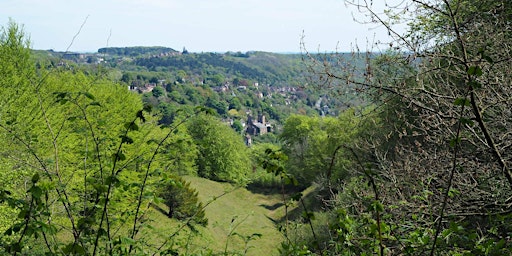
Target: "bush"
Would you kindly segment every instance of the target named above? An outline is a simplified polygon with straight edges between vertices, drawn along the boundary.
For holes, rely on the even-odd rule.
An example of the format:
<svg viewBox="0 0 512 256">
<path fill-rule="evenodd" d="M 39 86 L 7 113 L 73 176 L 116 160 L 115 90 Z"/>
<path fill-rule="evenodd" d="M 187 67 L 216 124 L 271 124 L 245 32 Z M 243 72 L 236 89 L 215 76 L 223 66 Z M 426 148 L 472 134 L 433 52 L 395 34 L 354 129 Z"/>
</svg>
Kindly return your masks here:
<svg viewBox="0 0 512 256">
<path fill-rule="evenodd" d="M 190 187 L 190 182 L 187 182 L 182 178 L 178 176 L 172 176 L 165 186 L 164 190 L 161 195 L 164 200 L 165 205 L 169 207 L 167 214 L 169 218 L 175 218 L 179 220 L 186 220 L 191 218 L 193 223 L 205 226 L 208 224 L 208 219 L 206 218 L 202 203 L 198 201 L 198 192 L 194 188 Z"/>
</svg>

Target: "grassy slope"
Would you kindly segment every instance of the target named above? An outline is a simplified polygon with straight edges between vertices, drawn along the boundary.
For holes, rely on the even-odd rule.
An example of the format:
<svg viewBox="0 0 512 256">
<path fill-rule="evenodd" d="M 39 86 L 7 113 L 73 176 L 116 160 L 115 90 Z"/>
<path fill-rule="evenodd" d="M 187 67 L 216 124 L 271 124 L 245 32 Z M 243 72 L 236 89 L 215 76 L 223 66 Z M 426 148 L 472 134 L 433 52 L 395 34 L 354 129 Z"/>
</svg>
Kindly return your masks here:
<svg viewBox="0 0 512 256">
<path fill-rule="evenodd" d="M 245 237 L 257 233 L 263 235 L 248 242 L 247 255 L 278 255 L 278 249 L 284 238 L 276 228 L 273 219 L 278 220 L 283 216 L 284 210 L 279 195 L 266 195 L 253 193 L 244 188 L 237 188 L 227 183 L 221 183 L 197 177 L 184 177 L 199 193 L 199 197 L 203 204 L 209 203 L 205 210 L 209 222 L 207 228 L 197 227 L 201 234 L 192 236 L 187 243 L 187 227 L 175 240 L 176 244 L 175 249 L 179 248 L 180 252 L 185 255 L 196 254 L 210 250 L 216 254 L 221 254 L 225 252 L 226 241 L 228 242 L 227 255 L 243 255 L 246 244 L 238 235 L 227 236 L 231 231 Z M 153 220 L 149 223 L 157 229 L 158 236 L 150 235 L 150 243 L 161 244 L 163 238 L 176 231 L 180 224 L 157 211 L 153 211 L 148 218 Z"/>
<path fill-rule="evenodd" d="M 213 198 L 221 195 L 227 191 L 232 191 L 219 198 L 215 199 L 206 209 L 206 214 L 209 220 L 209 224 L 207 229 L 211 235 L 211 239 L 208 239 L 208 247 L 217 251 L 223 251 L 225 247 L 227 238 L 231 228 L 237 226 L 233 231 L 243 236 L 249 236 L 255 233 L 262 234 L 261 238 L 249 241 L 248 246 L 250 246 L 247 255 L 276 255 L 279 246 L 283 238 L 270 218 L 276 219 L 280 217 L 279 209 L 271 210 L 272 206 L 279 204 L 279 197 L 254 194 L 243 188 L 235 188 L 229 184 L 215 182 L 195 177 L 189 177 L 187 178 L 199 192 L 200 200 L 204 203 L 210 202 Z M 235 251 L 240 252 L 244 250 L 245 243 L 238 236 L 231 236 L 228 242 L 228 251 Z"/>
</svg>

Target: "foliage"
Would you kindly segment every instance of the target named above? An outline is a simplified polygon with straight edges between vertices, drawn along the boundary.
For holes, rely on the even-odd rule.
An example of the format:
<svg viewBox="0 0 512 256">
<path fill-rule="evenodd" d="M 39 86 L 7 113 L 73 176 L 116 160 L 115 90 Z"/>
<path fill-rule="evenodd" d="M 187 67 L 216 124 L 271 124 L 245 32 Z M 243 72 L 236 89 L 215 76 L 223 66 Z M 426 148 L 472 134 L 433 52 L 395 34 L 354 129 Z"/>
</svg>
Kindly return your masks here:
<svg viewBox="0 0 512 256">
<path fill-rule="evenodd" d="M 349 5 L 356 7 L 373 22 L 383 25 L 396 40 L 390 44 L 391 50 L 383 54 L 368 53 L 366 69 L 353 71 L 342 57 L 337 67 L 310 57 L 310 70 L 316 73 L 320 82 L 329 90 L 361 92 L 376 105 L 368 116 L 375 121 L 373 129 L 365 129 L 364 135 L 348 151 L 352 156 L 352 172 L 360 174 L 357 180 L 346 180 L 338 185 L 341 189 L 331 198 L 338 219 L 329 253 L 336 254 L 340 252 L 356 255 L 372 254 L 449 255 L 501 255 L 512 247 L 506 234 L 510 232 L 510 225 L 497 224 L 497 220 L 510 218 L 510 198 L 512 183 L 509 152 L 510 118 L 509 104 L 510 96 L 510 66 L 505 64 L 510 58 L 510 21 L 511 5 L 504 1 L 416 1 L 404 1 L 401 5 L 387 8 L 381 16 L 371 1 L 344 1 Z M 401 21 L 408 21 L 409 29 L 407 33 L 398 33 L 393 26 Z"/>
<path fill-rule="evenodd" d="M 245 185 L 251 177 L 259 187 L 275 187 L 281 191 L 282 203 L 264 206 L 284 211 L 284 218 L 274 220 L 285 237 L 279 252 L 285 255 L 502 255 L 510 252 L 512 174 L 511 170 L 510 53 L 510 20 L 512 6 L 509 1 L 473 0 L 406 1 L 383 12 L 376 12 L 372 1 L 344 1 L 374 22 L 384 25 L 395 39 L 388 52 L 363 55 L 304 53 L 311 76 L 307 88 L 296 89 L 305 81 L 288 82 L 292 78 L 303 77 L 298 56 L 287 57 L 259 52 L 216 54 L 180 54 L 170 49 L 110 49 L 103 52 L 122 55 L 110 65 L 124 68 L 124 72 L 115 74 L 68 64 L 56 67 L 64 56 L 33 64 L 22 30 L 14 22 L 2 31 L 0 39 L 0 173 L 0 249 L 5 254 L 108 254 L 181 253 L 175 246 L 183 244 L 188 253 L 189 242 L 176 243 L 177 234 L 194 221 L 203 225 L 207 214 L 198 200 L 199 194 L 175 174 L 190 174 Z M 195 115 L 205 109 L 195 109 L 190 105 L 205 105 L 223 116 L 243 117 L 244 110 L 263 112 L 275 120 L 283 120 L 293 112 L 311 116 L 292 115 L 286 121 L 278 144 L 274 134 L 256 140 L 252 148 L 246 147 L 238 133 L 212 115 Z M 160 203 L 161 194 L 170 208 L 169 214 L 183 219 L 180 227 L 157 239 L 149 224 L 153 206 Z M 229 249 L 239 242 L 246 254 L 253 239 L 266 239 L 257 232 L 238 232 L 249 216 L 240 221 L 240 214 L 230 217 L 229 229 L 225 231 L 224 254 L 236 252 Z M 165 81 L 165 87 L 143 96 L 144 103 L 156 107 L 160 113 L 150 113 L 137 94 L 126 92 L 126 85 L 112 83 L 113 76 L 131 85 Z M 398 34 L 393 27 L 400 20 L 408 22 L 408 32 Z M 316 193 L 292 193 L 311 184 Z M 321 202 L 322 208 L 312 208 L 310 202 Z M 262 141 L 273 142 L 280 145 L 257 144 Z M 367 108 L 351 107 L 370 102 Z M 162 184 L 161 176 L 171 177 Z"/>
<path fill-rule="evenodd" d="M 268 172 L 263 168 L 261 163 L 264 163 L 267 159 L 267 155 L 266 151 L 269 149 L 273 151 L 279 151 L 280 147 L 277 145 L 272 143 L 254 143 L 250 148 L 252 161 L 255 165 L 251 174 L 250 179 L 250 184 L 247 186 L 251 189 L 257 191 L 271 191 L 275 189 L 280 187 L 281 183 L 281 179 L 272 173 Z"/>
<path fill-rule="evenodd" d="M 218 101 L 220 100 L 213 98 L 215 97 L 210 97 L 206 100 L 205 105 L 205 106 L 213 109 L 220 115 L 225 115 L 227 112 L 227 104 L 223 101 Z"/>
<path fill-rule="evenodd" d="M 119 55 L 132 57 L 137 56 L 144 55 L 142 56 L 152 55 L 156 55 L 168 53 L 176 53 L 175 49 L 163 47 L 108 47 L 106 48 L 102 48 L 98 49 L 98 53 L 102 54 Z"/>
<path fill-rule="evenodd" d="M 198 148 L 184 124 L 183 126 L 176 127 L 176 129 L 172 137 L 167 139 L 167 140 L 162 146 L 161 153 L 158 159 L 163 163 L 163 169 L 166 173 L 170 173 L 178 175 L 197 175 L 196 161 L 197 161 L 199 152 Z M 175 126 L 181 122 L 186 121 L 186 116 L 180 116 L 171 124 Z"/>
<path fill-rule="evenodd" d="M 152 91 L 152 95 L 157 98 L 163 96 L 165 93 L 164 89 L 161 87 L 157 87 L 159 86 L 155 87 Z"/>
<path fill-rule="evenodd" d="M 346 153 L 346 148 L 355 143 L 355 139 L 359 129 L 358 124 L 359 120 L 355 115 L 355 110 L 351 110 L 343 112 L 338 118 L 330 117 L 314 117 L 295 115 L 290 116 L 285 123 L 280 138 L 283 142 L 283 149 L 290 159 L 287 166 L 289 172 L 297 178 L 302 186 L 308 186 L 314 181 L 320 179 L 331 181 L 342 179 L 350 175 L 351 163 L 347 159 L 350 155 Z"/>
<path fill-rule="evenodd" d="M 188 129 L 199 151 L 199 155 L 196 162 L 199 176 L 214 180 L 235 182 L 236 183 L 246 183 L 251 167 L 251 162 L 248 154 L 248 150 L 243 141 L 241 135 L 237 133 L 231 128 L 213 116 L 204 114 L 194 117 L 188 124 Z"/>
<path fill-rule="evenodd" d="M 236 132 L 240 133 L 243 131 L 243 127 L 244 128 L 242 124 L 239 120 L 235 120 L 231 126 Z"/>
<path fill-rule="evenodd" d="M 300 68 L 297 67 L 300 60 L 299 56 L 295 56 L 291 59 L 284 58 L 278 59 L 273 56 L 269 59 L 267 54 L 263 53 L 253 53 L 247 58 L 234 57 L 229 54 L 210 53 L 200 54 L 195 53 L 169 57 L 163 57 L 157 56 L 145 58 L 140 58 L 135 60 L 135 64 L 151 69 L 156 69 L 160 67 L 170 68 L 176 71 L 180 70 L 184 70 L 194 74 L 209 75 L 205 72 L 211 71 L 212 67 L 217 67 L 217 72 L 211 72 L 215 75 L 208 76 L 207 82 L 211 82 L 214 85 L 221 85 L 223 78 L 220 73 L 224 73 L 230 76 L 239 75 L 246 79 L 258 79 L 270 83 L 276 82 L 280 80 L 285 81 L 300 72 Z M 280 74 L 275 74 L 280 70 L 284 70 L 281 72 L 290 72 L 284 76 Z M 286 70 L 281 67 L 285 65 L 289 67 Z"/>
<path fill-rule="evenodd" d="M 155 245 L 139 234 L 151 231 L 146 218 L 152 211 L 149 206 L 158 200 L 157 196 L 158 176 L 167 165 L 162 159 L 174 157 L 170 154 L 163 158 L 158 157 L 165 147 L 178 144 L 178 140 L 168 139 L 179 133 L 177 129 L 184 121 L 176 122 L 169 128 L 158 128 L 156 120 L 143 105 L 139 95 L 131 93 L 123 86 L 102 77 L 101 71 L 96 75 L 89 75 L 76 67 L 66 67 L 36 70 L 22 31 L 14 22 L 2 31 L 0 39 L 0 68 L 2 75 L 0 79 L 2 95 L 0 114 L 1 172 L 0 213 L 1 253 L 20 254 L 125 254 L 160 251 L 165 244 Z M 177 170 L 189 171 L 190 166 L 175 166 Z"/>
<path fill-rule="evenodd" d="M 190 186 L 190 182 L 187 182 L 178 176 L 170 176 L 163 186 L 163 190 L 161 195 L 164 200 L 165 205 L 169 207 L 168 217 L 183 220 L 192 219 L 192 224 L 198 224 L 204 226 L 208 225 L 208 220 L 205 216 L 204 208 L 201 202 L 198 202 L 198 192 Z"/>
</svg>

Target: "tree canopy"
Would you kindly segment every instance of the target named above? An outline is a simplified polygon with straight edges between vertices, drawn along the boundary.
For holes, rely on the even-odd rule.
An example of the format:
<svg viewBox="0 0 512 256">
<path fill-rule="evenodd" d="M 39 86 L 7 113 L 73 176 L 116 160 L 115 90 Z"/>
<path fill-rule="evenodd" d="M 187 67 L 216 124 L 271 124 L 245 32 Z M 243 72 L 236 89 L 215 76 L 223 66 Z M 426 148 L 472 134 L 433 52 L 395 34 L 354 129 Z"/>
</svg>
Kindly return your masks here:
<svg viewBox="0 0 512 256">
<path fill-rule="evenodd" d="M 197 159 L 198 174 L 199 176 L 215 180 L 235 182 L 238 183 L 247 183 L 248 175 L 252 167 L 247 148 L 244 143 L 241 136 L 228 125 L 224 123 L 212 116 L 204 115 L 199 115 L 190 121 L 188 127 L 191 135 L 199 150 L 199 155 Z"/>
</svg>

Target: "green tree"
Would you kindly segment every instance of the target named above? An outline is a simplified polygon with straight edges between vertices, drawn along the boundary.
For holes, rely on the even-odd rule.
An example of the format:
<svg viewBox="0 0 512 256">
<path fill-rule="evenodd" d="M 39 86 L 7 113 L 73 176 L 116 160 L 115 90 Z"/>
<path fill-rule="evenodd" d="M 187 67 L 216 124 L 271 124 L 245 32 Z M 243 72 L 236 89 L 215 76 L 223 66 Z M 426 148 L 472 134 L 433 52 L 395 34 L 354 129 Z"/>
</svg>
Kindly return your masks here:
<svg viewBox="0 0 512 256">
<path fill-rule="evenodd" d="M 170 103 L 161 101 L 158 105 L 157 107 L 161 115 L 160 121 L 160 124 L 171 125 L 169 124 L 173 123 L 176 116 L 176 113 L 178 109 L 178 107 Z"/>
<path fill-rule="evenodd" d="M 208 225 L 208 219 L 206 218 L 202 203 L 198 201 L 198 192 L 190 186 L 190 182 L 187 182 L 182 178 L 178 176 L 171 176 L 164 186 L 163 190 L 161 193 L 164 202 L 169 209 L 167 214 L 169 218 L 175 218 L 181 220 L 187 220 L 192 217 L 192 223 L 204 226 Z"/>
<path fill-rule="evenodd" d="M 225 78 L 222 74 L 217 74 L 208 78 L 208 82 L 209 81 L 215 86 L 220 86 L 224 84 Z"/>
<path fill-rule="evenodd" d="M 202 105 L 205 103 L 204 94 L 202 88 L 199 88 L 191 86 L 187 86 L 185 89 L 185 94 L 188 98 L 189 101 L 195 105 Z"/>
<path fill-rule="evenodd" d="M 159 157 L 164 164 L 164 170 L 175 175 L 197 175 L 197 170 L 196 163 L 199 153 L 198 148 L 193 139 L 188 131 L 186 126 L 179 126 L 180 123 L 184 122 L 186 117 L 182 115 L 177 115 L 170 127 L 178 127 L 172 137 L 167 140 L 163 146 L 162 151 Z"/>
<path fill-rule="evenodd" d="M 242 109 L 242 105 L 240 101 L 237 97 L 232 97 L 229 101 L 229 109 L 237 109 L 235 110 L 240 111 Z"/>
<path fill-rule="evenodd" d="M 176 102 L 177 103 L 181 104 L 185 104 L 186 102 L 185 98 L 177 91 L 173 91 L 168 94 L 170 95 L 168 95 L 171 100 Z"/>
<path fill-rule="evenodd" d="M 164 95 L 165 93 L 165 92 L 164 88 L 163 88 L 159 86 L 155 87 L 152 91 L 152 95 L 157 98 L 158 98 Z"/>
<path fill-rule="evenodd" d="M 158 84 L 159 82 L 159 78 L 154 76 L 150 78 L 149 81 L 151 83 Z"/>
<path fill-rule="evenodd" d="M 310 185 L 313 181 L 317 181 L 321 179 L 326 179 L 327 181 L 345 179 L 350 173 L 351 163 L 348 159 L 349 154 L 345 153 L 347 148 L 355 143 L 357 138 L 359 117 L 354 116 L 354 110 L 350 110 L 345 112 L 337 118 L 331 117 L 312 117 L 297 115 L 291 115 L 285 122 L 280 138 L 283 142 L 283 149 L 288 158 L 288 166 L 289 172 L 297 178 L 300 184 L 304 186 Z"/>
<path fill-rule="evenodd" d="M 0 99 L 0 125 L 1 129 L 0 138 L 0 142 L 2 146 L 2 151 L 6 151 L 11 148 L 14 152 L 17 148 L 10 146 L 9 141 L 11 137 L 6 131 L 11 131 L 10 125 L 23 126 L 18 124 L 21 119 L 30 118 L 25 113 L 28 107 L 33 108 L 34 99 L 29 94 L 31 80 L 35 80 L 35 70 L 30 59 L 29 43 L 26 39 L 23 31 L 21 27 L 12 21 L 10 21 L 7 27 L 2 27 L 0 37 L 0 92 L 2 96 Z M 0 185 L 3 191 L 8 191 L 18 196 L 21 191 L 14 191 L 18 188 L 23 187 L 24 181 L 32 172 L 31 170 L 17 165 L 16 161 L 9 161 L 7 155 L 1 157 L 2 161 L 0 168 Z M 0 233 L 4 233 L 15 218 L 17 211 L 2 203 L 0 206 Z M 0 198 L 0 202 L 4 202 L 4 198 Z"/>
<path fill-rule="evenodd" d="M 187 77 L 188 77 L 186 72 L 183 70 L 179 70 L 176 75 L 176 81 L 180 83 L 185 83 L 187 81 Z"/>
<path fill-rule="evenodd" d="M 199 154 L 197 161 L 198 175 L 202 177 L 208 178 L 213 180 L 228 181 L 239 183 L 246 183 L 248 175 L 251 169 L 251 162 L 248 154 L 248 150 L 243 141 L 241 136 L 226 124 L 223 123 L 215 117 L 207 115 L 199 115 L 191 120 L 188 126 L 188 129 L 198 148 Z"/>
<path fill-rule="evenodd" d="M 243 129 L 243 126 L 241 122 L 239 121 L 241 120 L 234 120 L 232 125 L 231 126 L 236 132 L 241 133 Z"/>
<path fill-rule="evenodd" d="M 225 115 L 227 112 L 227 107 L 228 107 L 226 102 L 212 97 L 209 97 L 206 101 L 205 106 L 216 110 L 216 112 L 220 115 Z"/>
</svg>

